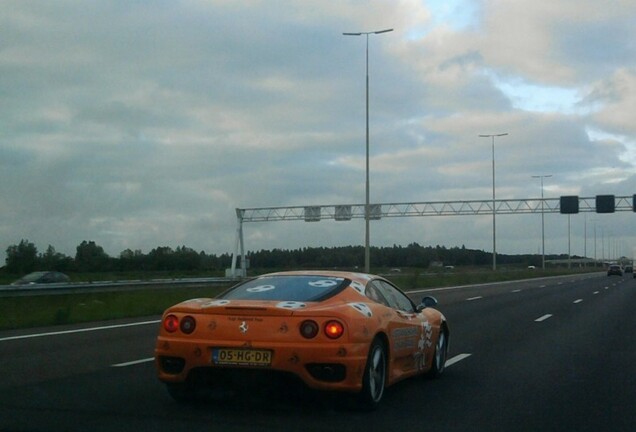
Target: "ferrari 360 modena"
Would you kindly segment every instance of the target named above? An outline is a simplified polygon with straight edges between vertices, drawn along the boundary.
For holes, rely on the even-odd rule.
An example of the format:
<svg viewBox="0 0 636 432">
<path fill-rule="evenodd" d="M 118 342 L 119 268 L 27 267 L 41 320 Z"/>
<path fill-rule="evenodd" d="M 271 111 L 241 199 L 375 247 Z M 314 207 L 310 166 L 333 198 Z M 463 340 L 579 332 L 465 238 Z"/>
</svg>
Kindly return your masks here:
<svg viewBox="0 0 636 432">
<path fill-rule="evenodd" d="M 363 409 L 375 409 L 380 402 L 386 387 L 406 378 L 421 375 L 435 377 L 443 373 L 449 345 L 449 328 L 444 315 L 435 308 L 437 301 L 432 297 L 424 297 L 421 304 L 416 306 L 407 295 L 385 278 L 368 274 L 334 271 L 296 271 L 267 274 L 240 283 L 215 298 L 201 298 L 184 301 L 164 311 L 155 349 L 155 361 L 159 379 L 166 384 L 169 394 L 179 402 L 192 401 L 205 387 L 217 385 L 231 386 L 232 382 L 220 377 L 248 375 L 253 373 L 293 375 L 312 389 L 350 394 Z"/>
</svg>

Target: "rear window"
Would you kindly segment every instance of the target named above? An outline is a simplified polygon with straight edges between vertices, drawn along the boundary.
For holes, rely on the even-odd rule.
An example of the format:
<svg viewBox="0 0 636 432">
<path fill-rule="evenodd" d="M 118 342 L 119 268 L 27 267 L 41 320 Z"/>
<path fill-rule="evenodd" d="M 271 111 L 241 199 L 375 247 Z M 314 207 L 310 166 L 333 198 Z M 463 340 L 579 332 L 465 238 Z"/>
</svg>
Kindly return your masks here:
<svg viewBox="0 0 636 432">
<path fill-rule="evenodd" d="M 238 300 L 292 301 L 310 302 L 315 301 L 321 301 L 334 295 L 339 292 L 352 282 L 345 278 L 305 275 L 294 275 L 292 276 L 280 276 L 262 277 L 248 281 L 229 290 L 218 297 L 219 299 Z"/>
</svg>

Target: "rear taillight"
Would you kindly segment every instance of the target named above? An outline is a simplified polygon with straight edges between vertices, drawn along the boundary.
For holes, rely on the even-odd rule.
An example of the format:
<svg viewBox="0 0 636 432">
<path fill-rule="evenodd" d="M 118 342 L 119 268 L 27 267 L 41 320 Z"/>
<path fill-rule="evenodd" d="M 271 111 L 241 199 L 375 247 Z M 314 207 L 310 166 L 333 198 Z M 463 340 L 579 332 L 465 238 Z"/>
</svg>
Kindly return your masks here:
<svg viewBox="0 0 636 432">
<path fill-rule="evenodd" d="M 193 333 L 196 327 L 196 322 L 194 318 L 190 316 L 185 316 L 181 321 L 180 326 L 179 326 L 182 332 L 186 334 L 190 334 Z"/>
<path fill-rule="evenodd" d="M 178 330 L 185 334 L 189 334 L 193 333 L 196 327 L 196 320 L 191 316 L 185 316 L 180 320 L 176 315 L 170 314 L 165 317 L 163 321 L 163 326 L 166 331 L 170 333 L 174 333 Z"/>
<path fill-rule="evenodd" d="M 342 336 L 344 332 L 344 328 L 343 324 L 338 321 L 332 320 L 326 323 L 324 327 L 324 331 L 326 336 L 332 339 L 336 339 Z"/>
<path fill-rule="evenodd" d="M 309 339 L 313 338 L 318 334 L 319 328 L 318 324 L 314 321 L 308 320 L 301 322 L 300 331 L 301 335 L 305 338 Z"/>
<path fill-rule="evenodd" d="M 169 333 L 173 333 L 177 331 L 179 327 L 179 319 L 174 315 L 169 315 L 164 318 L 163 325 L 164 329 Z"/>
</svg>

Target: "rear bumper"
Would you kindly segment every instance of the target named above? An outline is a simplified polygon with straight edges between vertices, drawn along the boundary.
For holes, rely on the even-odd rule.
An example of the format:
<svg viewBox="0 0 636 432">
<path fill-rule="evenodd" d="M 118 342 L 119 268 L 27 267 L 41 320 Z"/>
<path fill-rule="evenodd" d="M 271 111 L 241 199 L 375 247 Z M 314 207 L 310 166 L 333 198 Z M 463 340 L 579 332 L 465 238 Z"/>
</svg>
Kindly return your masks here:
<svg viewBox="0 0 636 432">
<path fill-rule="evenodd" d="M 155 363 L 159 379 L 164 382 L 171 383 L 185 382 L 192 371 L 203 369 L 221 370 L 230 368 L 234 371 L 241 370 L 256 370 L 292 373 L 311 388 L 321 390 L 349 391 L 354 392 L 360 391 L 368 353 L 369 345 L 365 343 L 303 343 L 266 345 L 254 344 L 248 348 L 272 350 L 272 364 L 266 367 L 252 366 L 227 366 L 215 365 L 212 359 L 213 348 L 245 348 L 244 343 L 236 344 L 206 340 L 186 340 L 161 336 L 157 340 L 155 351 Z"/>
</svg>

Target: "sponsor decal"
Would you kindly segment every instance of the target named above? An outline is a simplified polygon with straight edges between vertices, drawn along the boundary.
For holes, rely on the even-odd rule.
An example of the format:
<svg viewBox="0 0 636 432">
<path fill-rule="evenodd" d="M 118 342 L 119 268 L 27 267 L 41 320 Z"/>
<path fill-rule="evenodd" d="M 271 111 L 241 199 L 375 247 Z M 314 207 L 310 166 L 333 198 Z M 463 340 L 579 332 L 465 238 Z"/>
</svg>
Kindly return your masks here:
<svg viewBox="0 0 636 432">
<path fill-rule="evenodd" d="M 231 316 L 227 318 L 228 320 L 234 322 L 238 321 L 251 322 L 263 322 L 263 319 L 259 317 L 252 317 L 246 316 L 248 317 L 235 316 Z"/>
<path fill-rule="evenodd" d="M 414 360 L 415 360 L 419 370 L 424 369 L 426 362 L 426 348 L 430 348 L 432 345 L 432 326 L 427 320 L 422 322 L 420 327 L 421 331 L 417 347 L 420 350 L 414 353 Z"/>
<path fill-rule="evenodd" d="M 403 327 L 397 328 L 392 331 L 392 336 L 394 347 L 397 350 L 411 349 L 412 350 L 416 348 L 417 344 L 417 340 L 420 335 L 420 328 L 413 326 Z"/>
</svg>

